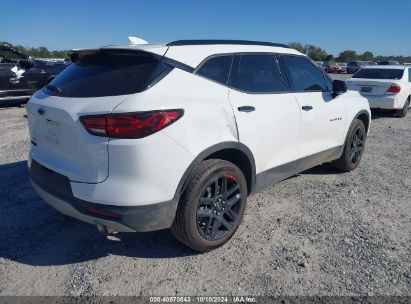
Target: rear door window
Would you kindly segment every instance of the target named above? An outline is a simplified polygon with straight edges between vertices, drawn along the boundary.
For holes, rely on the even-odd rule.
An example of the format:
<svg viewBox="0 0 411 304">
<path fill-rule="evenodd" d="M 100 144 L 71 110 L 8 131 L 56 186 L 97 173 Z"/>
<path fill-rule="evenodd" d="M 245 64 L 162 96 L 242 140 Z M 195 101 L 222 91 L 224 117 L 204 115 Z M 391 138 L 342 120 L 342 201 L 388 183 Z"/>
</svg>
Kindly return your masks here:
<svg viewBox="0 0 411 304">
<path fill-rule="evenodd" d="M 161 64 L 158 57 L 146 52 L 126 51 L 99 50 L 86 53 L 80 53 L 72 59 L 73 63 L 69 66 L 61 73 L 47 86 L 43 89 L 46 94 L 55 95 L 66 97 L 95 97 L 125 95 L 140 92 L 146 89 L 149 81 L 157 74 L 161 73 L 167 67 Z"/>
<path fill-rule="evenodd" d="M 236 55 L 234 61 L 230 76 L 229 86 L 246 92 L 257 93 L 275 93 L 284 91 L 284 87 L 281 75 L 274 55 L 270 54 L 247 54 L 243 55 Z"/>
<path fill-rule="evenodd" d="M 201 65 L 196 73 L 207 78 L 222 84 L 226 85 L 228 82 L 229 75 L 233 57 L 233 55 L 223 55 L 219 56 L 213 57 Z"/>
<path fill-rule="evenodd" d="M 300 56 L 292 56 L 284 55 L 282 57 L 288 69 L 288 72 L 292 87 L 294 92 L 317 91 L 325 91 L 329 90 L 328 86 L 323 73 L 313 64 L 309 60 L 304 57 Z"/>
</svg>

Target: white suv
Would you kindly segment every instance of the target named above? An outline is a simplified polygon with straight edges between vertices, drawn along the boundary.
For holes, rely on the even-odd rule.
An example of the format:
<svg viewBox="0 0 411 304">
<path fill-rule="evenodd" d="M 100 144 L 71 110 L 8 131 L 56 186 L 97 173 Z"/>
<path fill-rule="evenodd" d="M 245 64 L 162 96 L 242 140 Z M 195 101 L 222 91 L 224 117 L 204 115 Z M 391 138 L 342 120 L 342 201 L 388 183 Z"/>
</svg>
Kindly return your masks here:
<svg viewBox="0 0 411 304">
<path fill-rule="evenodd" d="M 97 49 L 75 50 L 71 52 L 72 64 L 44 88 L 36 93 L 27 104 L 28 119 L 32 146 L 29 155 L 30 178 L 34 188 L 45 201 L 63 213 L 95 225 L 102 231 L 142 232 L 169 228 L 181 242 L 198 251 L 205 252 L 219 247 L 231 238 L 242 220 L 248 195 L 266 186 L 325 162 L 330 162 L 343 171 L 353 170 L 360 162 L 370 122 L 369 102 L 356 92 L 346 92 L 345 82 L 333 81 L 306 56 L 284 45 L 263 42 L 206 40 L 195 41 L 187 40 L 161 45 L 108 46 Z"/>
</svg>

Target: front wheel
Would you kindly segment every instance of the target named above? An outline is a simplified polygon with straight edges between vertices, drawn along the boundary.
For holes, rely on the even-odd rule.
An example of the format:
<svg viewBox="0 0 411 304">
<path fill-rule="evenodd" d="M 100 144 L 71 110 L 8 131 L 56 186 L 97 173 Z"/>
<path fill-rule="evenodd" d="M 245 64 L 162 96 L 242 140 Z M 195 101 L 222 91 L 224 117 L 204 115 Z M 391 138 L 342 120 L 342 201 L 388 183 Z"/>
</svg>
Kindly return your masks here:
<svg viewBox="0 0 411 304">
<path fill-rule="evenodd" d="M 397 117 L 402 118 L 406 117 L 408 110 L 410 106 L 410 100 L 411 96 L 410 98 L 409 96 L 405 103 L 402 109 L 396 111 L 396 113 Z"/>
<path fill-rule="evenodd" d="M 172 233 L 180 242 L 193 249 L 199 252 L 207 252 L 217 248 L 224 244 L 233 236 L 242 220 L 246 206 L 247 192 L 247 185 L 244 176 L 239 168 L 233 164 L 224 160 L 214 159 L 210 159 L 202 162 L 196 167 L 191 177 L 187 187 L 183 194 L 177 210 L 175 219 L 171 228 Z"/>
<path fill-rule="evenodd" d="M 345 143 L 343 152 L 340 158 L 331 163 L 334 167 L 344 172 L 348 172 L 354 170 L 360 163 L 365 146 L 366 134 L 366 130 L 364 124 L 361 120 L 355 119 L 351 125 L 347 135 Z"/>
</svg>

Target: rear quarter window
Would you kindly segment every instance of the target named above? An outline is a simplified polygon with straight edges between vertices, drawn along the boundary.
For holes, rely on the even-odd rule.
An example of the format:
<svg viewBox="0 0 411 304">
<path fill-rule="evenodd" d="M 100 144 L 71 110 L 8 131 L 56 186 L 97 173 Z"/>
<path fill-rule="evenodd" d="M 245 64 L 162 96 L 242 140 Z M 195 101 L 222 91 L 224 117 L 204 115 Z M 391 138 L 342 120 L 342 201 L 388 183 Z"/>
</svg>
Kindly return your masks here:
<svg viewBox="0 0 411 304">
<path fill-rule="evenodd" d="M 216 56 L 206 60 L 198 69 L 195 73 L 209 79 L 225 85 L 228 83 L 229 74 L 233 58 L 233 55 L 223 55 L 219 56 Z"/>
<path fill-rule="evenodd" d="M 167 66 L 160 63 L 159 58 L 149 53 L 143 52 L 100 51 L 102 50 L 79 55 L 73 58 L 73 63 L 69 66 L 61 73 L 47 86 L 42 90 L 48 94 L 54 94 L 64 97 L 95 97 L 125 95 L 136 93 L 145 90 L 150 80 L 154 79 L 156 74 L 163 73 Z"/>
<path fill-rule="evenodd" d="M 411 68 L 408 68 L 408 81 L 411 82 Z"/>
</svg>

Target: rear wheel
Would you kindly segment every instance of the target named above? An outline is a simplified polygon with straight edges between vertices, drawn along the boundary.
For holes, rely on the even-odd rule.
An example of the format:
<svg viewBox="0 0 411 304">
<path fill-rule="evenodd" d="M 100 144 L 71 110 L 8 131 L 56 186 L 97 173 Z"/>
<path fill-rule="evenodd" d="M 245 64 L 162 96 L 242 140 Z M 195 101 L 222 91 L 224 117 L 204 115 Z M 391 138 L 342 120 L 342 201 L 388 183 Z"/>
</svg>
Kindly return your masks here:
<svg viewBox="0 0 411 304">
<path fill-rule="evenodd" d="M 408 110 L 410 106 L 410 98 L 409 96 L 405 103 L 403 108 L 399 110 L 396 111 L 397 118 L 398 117 L 402 118 L 406 117 Z"/>
<path fill-rule="evenodd" d="M 359 119 L 355 119 L 351 125 L 349 130 L 347 136 L 343 152 L 340 158 L 331 163 L 334 167 L 344 172 L 348 172 L 353 170 L 359 165 L 364 150 L 366 137 L 366 130 L 363 122 Z"/>
<path fill-rule="evenodd" d="M 172 233 L 180 242 L 193 249 L 200 252 L 208 252 L 221 246 L 225 243 L 233 236 L 242 220 L 246 205 L 247 193 L 247 188 L 245 179 L 240 169 L 232 163 L 222 160 L 207 160 L 202 162 L 194 171 L 187 187 L 183 194 L 179 204 L 174 222 L 171 228 Z"/>
</svg>

